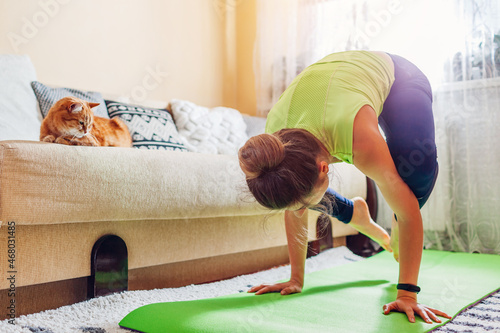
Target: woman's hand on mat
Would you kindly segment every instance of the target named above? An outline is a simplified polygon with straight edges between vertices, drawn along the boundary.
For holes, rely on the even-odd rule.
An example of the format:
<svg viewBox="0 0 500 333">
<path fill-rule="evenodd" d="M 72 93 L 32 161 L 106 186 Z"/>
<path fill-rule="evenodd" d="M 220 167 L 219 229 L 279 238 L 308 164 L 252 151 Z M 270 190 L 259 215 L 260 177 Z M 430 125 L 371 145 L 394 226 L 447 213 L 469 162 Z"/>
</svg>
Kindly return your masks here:
<svg viewBox="0 0 500 333">
<path fill-rule="evenodd" d="M 441 323 L 441 321 L 436 315 L 451 319 L 451 316 L 443 312 L 426 306 L 421 304 L 417 303 L 416 299 L 410 296 L 399 296 L 396 301 L 387 304 L 383 306 L 384 314 L 387 315 L 392 311 L 401 312 L 406 314 L 410 322 L 415 323 L 415 314 L 419 315 L 426 323 L 432 324 L 432 321 L 439 323 Z"/>
<path fill-rule="evenodd" d="M 261 285 L 252 287 L 248 292 L 252 293 L 253 291 L 257 295 L 272 292 L 279 292 L 283 295 L 286 295 L 294 293 L 300 293 L 302 290 L 302 284 L 293 280 L 284 283 L 280 283 L 271 285 Z"/>
</svg>

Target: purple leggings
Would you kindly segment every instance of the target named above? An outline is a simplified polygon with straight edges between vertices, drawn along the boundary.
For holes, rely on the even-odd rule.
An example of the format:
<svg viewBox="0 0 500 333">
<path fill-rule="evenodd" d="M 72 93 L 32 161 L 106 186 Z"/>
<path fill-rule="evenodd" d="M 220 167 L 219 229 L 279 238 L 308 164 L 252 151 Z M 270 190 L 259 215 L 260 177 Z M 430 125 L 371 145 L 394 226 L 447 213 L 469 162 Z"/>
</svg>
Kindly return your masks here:
<svg viewBox="0 0 500 333">
<path fill-rule="evenodd" d="M 432 110 L 432 92 L 428 79 L 414 64 L 399 56 L 389 54 L 395 65 L 395 80 L 388 96 L 383 106 L 383 110 L 378 119 L 380 126 L 384 132 L 389 150 L 398 172 L 401 177 L 414 193 L 421 208 L 429 197 L 434 187 L 438 174 L 437 151 L 436 152 L 434 122 Z M 318 207 L 313 209 L 322 211 L 345 223 L 350 223 L 353 212 L 353 202 L 333 190 L 329 187 Z"/>
</svg>

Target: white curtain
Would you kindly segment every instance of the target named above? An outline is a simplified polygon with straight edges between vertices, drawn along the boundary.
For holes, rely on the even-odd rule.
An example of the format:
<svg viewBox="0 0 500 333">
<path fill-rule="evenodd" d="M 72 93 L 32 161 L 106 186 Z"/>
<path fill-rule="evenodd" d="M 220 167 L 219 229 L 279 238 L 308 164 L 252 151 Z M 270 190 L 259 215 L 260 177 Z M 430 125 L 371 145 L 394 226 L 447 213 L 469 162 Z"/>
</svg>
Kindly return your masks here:
<svg viewBox="0 0 500 333">
<path fill-rule="evenodd" d="M 434 108 L 437 126 L 439 163 L 442 167 L 437 192 L 433 197 L 432 204 L 424 211 L 429 227 L 426 234 L 429 247 L 461 251 L 500 254 L 500 173 L 498 169 L 500 165 L 500 132 L 498 128 L 500 117 L 500 50 L 500 5 L 499 1 L 475 0 L 451 1 L 450 12 L 456 19 L 455 31 L 459 37 L 458 42 L 446 55 L 442 72 L 441 84 L 437 85 L 434 91 Z M 446 210 L 446 217 L 441 221 L 432 220 L 437 209 Z"/>
<path fill-rule="evenodd" d="M 255 63 L 257 102 L 258 115 L 265 116 L 284 90 L 297 74 L 301 72 L 304 68 L 330 53 L 343 50 L 347 47 L 351 48 L 351 35 L 343 33 L 336 33 L 336 31 L 350 31 L 356 28 L 358 13 L 365 5 L 365 1 L 354 0 L 345 5 L 346 1 L 308 0 L 257 0 L 257 29 L 254 59 Z"/>
<path fill-rule="evenodd" d="M 292 79 L 306 66 L 333 52 L 356 49 L 379 50 L 400 55 L 415 63 L 430 79 L 434 94 L 434 110 L 440 172 L 435 189 L 423 211 L 426 248 L 500 254 L 500 131 L 498 127 L 500 115 L 500 19 L 500 2 L 481 0 L 257 0 L 257 35 L 255 47 L 255 67 L 258 111 L 262 116 L 266 114 Z M 390 227 L 391 210 L 381 199 L 378 222 L 385 227 Z"/>
</svg>

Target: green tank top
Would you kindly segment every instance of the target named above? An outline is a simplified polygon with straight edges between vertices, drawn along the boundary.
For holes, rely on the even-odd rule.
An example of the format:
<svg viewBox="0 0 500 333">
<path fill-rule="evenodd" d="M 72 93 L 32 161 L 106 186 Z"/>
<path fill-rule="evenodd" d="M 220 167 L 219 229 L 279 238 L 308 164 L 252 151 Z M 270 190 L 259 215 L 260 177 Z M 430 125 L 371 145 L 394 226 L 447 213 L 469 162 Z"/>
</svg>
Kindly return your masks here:
<svg viewBox="0 0 500 333">
<path fill-rule="evenodd" d="M 371 106 L 379 116 L 394 80 L 394 70 L 384 58 L 374 53 L 367 51 L 348 51 L 332 54 L 309 66 L 294 79 L 290 85 L 283 93 L 268 114 L 266 124 L 266 133 L 272 133 L 285 128 L 300 128 L 309 131 L 325 145 L 331 155 L 345 162 L 352 164 L 353 123 L 357 112 L 365 105 Z"/>
</svg>

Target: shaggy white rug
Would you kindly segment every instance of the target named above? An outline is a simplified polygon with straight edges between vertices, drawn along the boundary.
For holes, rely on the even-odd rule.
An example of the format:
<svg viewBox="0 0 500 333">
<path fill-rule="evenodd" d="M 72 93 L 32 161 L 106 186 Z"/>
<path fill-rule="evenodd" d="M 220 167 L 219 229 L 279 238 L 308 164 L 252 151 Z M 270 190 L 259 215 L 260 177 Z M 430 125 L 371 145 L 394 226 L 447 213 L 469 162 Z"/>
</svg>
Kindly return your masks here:
<svg viewBox="0 0 500 333">
<path fill-rule="evenodd" d="M 290 277 L 290 266 L 287 265 L 252 274 L 240 276 L 231 279 L 200 285 L 190 285 L 185 287 L 160 289 L 145 291 L 130 291 L 98 298 L 53 310 L 46 311 L 39 313 L 16 318 L 15 325 L 10 324 L 5 320 L 0 322 L 0 332 L 25 333 L 37 332 L 44 333 L 120 333 L 131 332 L 118 326 L 119 321 L 130 312 L 138 307 L 152 303 L 199 299 L 215 297 L 240 292 L 246 292 L 251 286 L 266 283 L 270 283 Z M 312 272 L 363 259 L 353 253 L 345 247 L 339 247 L 322 252 L 316 256 L 306 260 L 306 273 Z"/>
</svg>

